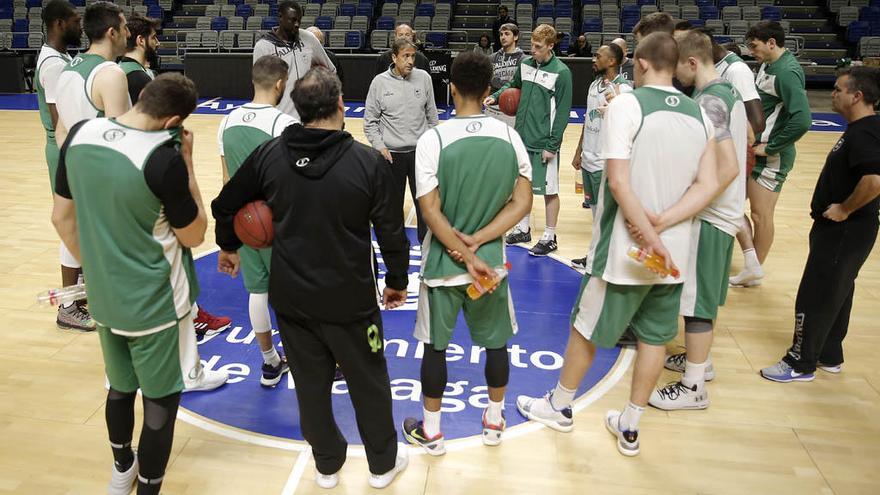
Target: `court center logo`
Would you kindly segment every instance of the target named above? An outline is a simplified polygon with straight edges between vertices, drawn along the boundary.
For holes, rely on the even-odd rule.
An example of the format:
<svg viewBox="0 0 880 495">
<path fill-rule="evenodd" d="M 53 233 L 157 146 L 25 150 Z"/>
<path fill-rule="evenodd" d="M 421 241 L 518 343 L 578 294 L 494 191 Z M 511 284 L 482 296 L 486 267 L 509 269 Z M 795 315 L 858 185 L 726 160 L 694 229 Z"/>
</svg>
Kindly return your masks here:
<svg viewBox="0 0 880 495">
<path fill-rule="evenodd" d="M 214 422 L 215 428 L 227 429 L 237 437 L 254 433 L 298 441 L 303 441 L 296 399 L 296 384 L 290 375 L 285 376 L 275 389 L 260 387 L 262 358 L 248 319 L 248 297 L 240 277 L 233 279 L 217 272 L 215 253 L 196 260 L 196 270 L 202 289 L 199 304 L 213 313 L 227 315 L 233 319 L 232 327 L 223 333 L 199 339 L 199 351 L 205 368 L 229 372 L 231 378 L 226 385 L 212 392 L 183 394 L 182 407 Z M 580 285 L 581 275 L 565 264 L 552 259 L 530 257 L 525 249 L 510 246 L 506 251 L 512 268 L 508 279 L 520 332 L 509 341 L 510 375 L 505 408 L 508 428 L 527 422 L 515 409 L 516 395 L 540 396 L 556 385 L 569 332 L 569 315 Z M 419 297 L 419 269 L 422 254 L 412 229 L 407 229 L 411 242 L 407 299 L 403 307 L 390 311 L 382 311 L 384 338 L 381 349 L 387 360 L 392 392 L 394 418 L 397 429 L 406 416 L 422 417 L 420 372 L 423 347 L 413 336 Z M 481 414 L 489 402 L 484 376 L 485 350 L 471 342 L 464 319 L 460 316 L 447 353 L 448 381 L 442 405 L 443 417 L 442 430 L 448 440 L 481 435 Z M 333 411 L 339 427 L 350 444 L 361 444 L 346 382 L 333 383 L 332 392 Z M 597 351 L 594 365 L 576 395 L 581 397 L 614 369 L 620 353 L 618 349 Z M 377 245 L 374 241 L 375 256 L 378 262 L 378 290 L 384 290 L 385 265 Z M 282 351 L 277 331 L 273 331 L 276 346 Z"/>
</svg>

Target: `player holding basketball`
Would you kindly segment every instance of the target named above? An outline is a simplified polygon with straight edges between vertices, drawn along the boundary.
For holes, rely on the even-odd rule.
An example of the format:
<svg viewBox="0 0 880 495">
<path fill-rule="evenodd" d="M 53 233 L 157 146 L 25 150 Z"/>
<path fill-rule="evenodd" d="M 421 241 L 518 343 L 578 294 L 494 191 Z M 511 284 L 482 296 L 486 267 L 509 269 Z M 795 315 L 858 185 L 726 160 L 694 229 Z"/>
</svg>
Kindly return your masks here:
<svg viewBox="0 0 880 495">
<path fill-rule="evenodd" d="M 569 68 L 555 56 L 553 51 L 556 40 L 556 30 L 551 26 L 542 23 L 533 31 L 531 41 L 531 57 L 524 58 L 511 81 L 483 101 L 486 107 L 496 104 L 501 94 L 508 88 L 519 88 L 522 92 L 516 115 L 516 128 L 528 150 L 532 165 L 532 194 L 544 196 L 546 211 L 545 231 L 541 238 L 528 252 L 535 256 L 546 256 L 558 249 L 555 231 L 560 207 L 558 170 L 559 155 L 564 131 L 568 123 L 572 96 L 572 78 Z M 504 241 L 509 244 L 531 242 L 530 215 L 526 214 Z"/>
<path fill-rule="evenodd" d="M 573 429 L 571 405 L 578 387 L 592 363 L 597 346 L 613 347 L 630 322 L 639 342 L 629 402 L 622 411 L 610 410 L 606 416 L 606 427 L 616 438 L 619 452 L 630 457 L 639 453 L 639 420 L 662 369 L 666 343 L 676 337 L 682 282 L 692 275 L 687 265 L 691 236 L 691 217 L 708 204 L 718 187 L 716 174 L 714 134 L 712 123 L 699 106 L 672 86 L 672 79 L 678 60 L 676 43 L 670 34 L 654 33 L 643 38 L 634 55 L 637 90 L 614 97 L 606 112 L 601 144 L 606 167 L 596 212 L 596 224 L 601 227 L 593 238 L 581 290 L 571 316 L 571 328 L 558 385 L 543 398 L 517 397 L 517 408 L 524 416 L 562 432 Z M 661 278 L 627 256 L 627 250 L 635 242 L 627 230 L 627 221 L 644 233 L 640 243 L 651 252 L 664 257 L 668 265 L 681 267 L 681 279 Z"/>
<path fill-rule="evenodd" d="M 75 257 L 81 260 L 88 283 L 89 303 L 97 323 L 109 389 L 106 404 L 106 422 L 114 460 L 108 494 L 129 494 L 133 483 L 138 482 L 137 494 L 159 494 L 170 453 L 185 368 L 185 340 L 195 334 L 190 313 L 199 289 L 190 249 L 202 243 L 208 223 L 193 169 L 191 132 L 183 131 L 182 144 L 178 150 L 178 128 L 196 106 L 197 95 L 193 82 L 178 74 L 162 75 L 146 87 L 137 106 L 116 119 L 98 118 L 74 124 L 60 153 L 53 217 L 54 226 Z M 135 417 L 134 405 L 138 389 L 143 393 L 144 418 L 137 454 L 131 449 Z"/>
<path fill-rule="evenodd" d="M 697 30 L 689 30 L 677 37 L 679 59 L 676 72 L 678 80 L 686 87 L 694 87 L 693 97 L 712 121 L 717 147 L 717 171 L 720 193 L 709 205 L 697 214 L 692 229 L 689 264 L 689 274 L 682 291 L 680 312 L 684 319 L 686 346 L 684 373 L 681 379 L 653 392 L 649 400 L 650 405 L 666 410 L 683 409 L 705 409 L 710 404 L 704 381 L 715 376 L 708 359 L 713 337 L 713 327 L 719 308 L 726 300 L 728 276 L 735 236 L 739 230 L 745 199 L 746 152 L 748 137 L 748 124 L 745 108 L 737 90 L 729 83 L 721 79 L 714 66 L 712 40 L 704 33 Z M 666 359 L 669 368 L 669 361 L 674 360 L 674 356 Z"/>
<path fill-rule="evenodd" d="M 224 184 L 237 172 L 243 162 L 255 149 L 265 142 L 280 135 L 285 128 L 294 123 L 294 119 L 276 108 L 286 87 L 288 67 L 284 60 L 271 56 L 263 56 L 252 67 L 252 79 L 255 95 L 253 101 L 234 110 L 222 120 L 218 132 L 219 147 L 223 170 Z M 249 294 L 249 311 L 250 321 L 263 357 L 261 385 L 270 387 L 276 385 L 288 370 L 287 360 L 277 352 L 272 339 L 269 306 L 269 269 L 272 252 L 270 248 L 257 250 L 243 245 L 239 251 L 245 288 Z"/>
<path fill-rule="evenodd" d="M 745 262 L 744 271 L 730 278 L 730 285 L 746 287 L 760 285 L 764 272 L 762 266 L 768 255 L 774 239 L 774 214 L 779 195 L 788 173 L 793 169 L 796 154 L 795 143 L 808 131 L 812 123 L 810 110 L 805 88 L 805 76 L 799 62 L 785 47 L 785 32 L 781 25 L 774 21 L 761 21 L 749 29 L 746 39 L 753 55 L 761 64 L 756 81 L 767 125 L 758 137 L 755 147 L 756 163 L 747 183 L 747 189 L 751 210 L 752 231 L 747 218 L 740 239 Z"/>
<path fill-rule="evenodd" d="M 599 75 L 588 88 L 587 105 L 582 133 L 572 161 L 573 169 L 581 171 L 584 189 L 585 201 L 590 207 L 595 220 L 595 208 L 605 162 L 601 158 L 601 148 L 600 136 L 604 119 L 603 115 L 609 102 L 618 94 L 633 91 L 630 83 L 618 70 L 624 55 L 622 50 L 619 46 L 612 44 L 600 46 L 594 59 L 594 72 Z M 586 264 L 586 257 L 572 260 L 573 265 L 578 268 L 584 268 Z"/>
<path fill-rule="evenodd" d="M 505 258 L 503 236 L 531 207 L 530 173 L 531 165 L 527 151 L 518 134 L 503 122 L 482 114 L 482 102 L 489 93 L 493 66 L 488 58 L 477 52 L 463 52 L 455 58 L 451 70 L 451 88 L 457 114 L 454 118 L 426 132 L 419 140 L 416 152 L 416 170 L 418 195 L 429 231 L 423 243 L 420 293 L 415 335 L 423 344 L 424 352 L 421 369 L 421 381 L 424 404 L 423 421 L 408 417 L 403 424 L 404 436 L 413 444 L 422 446 L 431 456 L 445 454 L 444 437 L 440 429 L 441 403 L 447 383 L 446 353 L 459 313 L 463 310 L 474 343 L 486 348 L 485 374 L 488 387 L 488 407 L 482 416 L 483 442 L 487 445 L 499 445 L 506 424 L 503 412 L 504 396 L 509 376 L 507 341 L 518 331 L 507 279 L 503 280 L 496 290 L 475 300 L 469 299 L 466 289 L 478 276 L 494 276 L 494 267 L 503 265 Z"/>
<path fill-rule="evenodd" d="M 525 55 L 518 45 L 519 35 L 519 29 L 517 25 L 512 23 L 505 23 L 499 27 L 499 36 L 501 48 L 491 56 L 493 67 L 493 76 L 491 82 L 491 87 L 493 92 L 498 90 L 512 79 Z M 515 116 L 509 116 L 500 111 L 496 105 L 486 107 L 485 113 L 502 121 L 515 128 Z"/>
<path fill-rule="evenodd" d="M 80 17 L 71 4 L 64 0 L 52 0 L 42 9 L 42 19 L 46 27 L 46 43 L 42 47 L 39 54 L 34 79 L 38 100 L 40 118 L 46 132 L 45 156 L 48 165 L 51 190 L 55 189 L 55 174 L 57 169 L 59 149 L 55 139 L 55 130 L 58 120 L 56 105 L 57 87 L 59 76 L 71 59 L 67 52 L 67 46 L 79 43 L 81 31 Z M 84 305 L 73 303 L 59 306 L 56 321 L 58 328 L 90 331 L 95 329 L 95 325 Z M 67 287 L 77 283 L 82 270 L 80 265 L 62 242 L 60 248 L 62 286 Z"/>
</svg>

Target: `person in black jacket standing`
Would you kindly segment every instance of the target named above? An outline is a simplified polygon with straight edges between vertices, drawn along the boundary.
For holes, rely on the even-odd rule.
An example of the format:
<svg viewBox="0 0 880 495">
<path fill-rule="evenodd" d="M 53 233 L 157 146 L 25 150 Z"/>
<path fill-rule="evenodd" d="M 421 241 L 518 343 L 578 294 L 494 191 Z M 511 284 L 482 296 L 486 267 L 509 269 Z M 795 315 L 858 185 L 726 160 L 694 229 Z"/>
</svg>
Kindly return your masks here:
<svg viewBox="0 0 880 495">
<path fill-rule="evenodd" d="M 372 224 L 387 270 L 382 300 L 387 310 L 405 303 L 410 245 L 404 233 L 402 213 L 395 196 L 390 168 L 379 153 L 356 141 L 343 130 L 344 112 L 340 81 L 329 69 L 314 67 L 298 82 L 291 96 L 302 121 L 287 128 L 282 135 L 256 148 L 212 203 L 217 243 L 220 247 L 218 270 L 235 276 L 240 266 L 236 251 L 242 244 L 233 231 L 233 217 L 245 203 L 264 198 L 273 212 L 274 234 L 269 293 L 296 385 L 302 432 L 313 449 L 319 486 L 331 489 L 338 481 L 338 473 L 345 461 L 347 444 L 333 419 L 331 391 L 336 362 L 345 374 L 371 473 L 369 484 L 375 488 L 386 487 L 407 464 L 407 450 L 398 444 L 392 414 L 390 383 L 384 354 L 382 322 L 377 302 L 377 284 L 370 228 Z"/>
<path fill-rule="evenodd" d="M 865 67 L 852 67 L 839 74 L 832 93 L 832 108 L 847 120 L 848 128 L 831 150 L 818 179 L 811 203 L 811 216 L 814 221 L 809 237 L 809 252 L 795 302 L 795 326 L 792 344 L 781 361 L 760 371 L 761 375 L 768 380 L 785 383 L 796 381 L 813 381 L 817 367 L 828 373 L 839 374 L 844 360 L 842 342 L 847 334 L 855 287 L 855 279 L 874 246 L 878 232 L 878 213 L 880 209 L 880 117 L 874 112 L 880 98 L 880 69 Z"/>
</svg>

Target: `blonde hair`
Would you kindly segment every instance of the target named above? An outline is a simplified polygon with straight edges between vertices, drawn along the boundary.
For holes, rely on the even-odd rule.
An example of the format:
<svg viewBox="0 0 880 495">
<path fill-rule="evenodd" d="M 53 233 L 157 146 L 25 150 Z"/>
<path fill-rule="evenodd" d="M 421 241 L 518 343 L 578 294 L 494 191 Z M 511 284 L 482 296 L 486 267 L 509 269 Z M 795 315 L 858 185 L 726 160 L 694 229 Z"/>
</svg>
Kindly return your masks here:
<svg viewBox="0 0 880 495">
<path fill-rule="evenodd" d="M 548 44 L 548 45 L 556 43 L 556 30 L 551 26 L 547 24 L 541 24 L 535 28 L 532 34 L 532 39 L 541 43 Z"/>
</svg>

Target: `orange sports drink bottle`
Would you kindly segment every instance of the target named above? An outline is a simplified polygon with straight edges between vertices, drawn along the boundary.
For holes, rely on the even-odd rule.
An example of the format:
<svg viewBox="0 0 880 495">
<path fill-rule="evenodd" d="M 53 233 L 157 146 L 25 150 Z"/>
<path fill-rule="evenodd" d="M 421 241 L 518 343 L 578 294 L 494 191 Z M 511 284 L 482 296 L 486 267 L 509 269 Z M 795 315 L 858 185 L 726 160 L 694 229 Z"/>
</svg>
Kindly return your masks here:
<svg viewBox="0 0 880 495">
<path fill-rule="evenodd" d="M 495 277 L 482 277 L 474 281 L 467 289 L 468 296 L 473 300 L 477 300 L 490 290 L 498 286 L 508 274 L 511 267 L 511 263 L 507 262 L 502 266 L 495 268 Z M 476 286 L 478 285 L 484 289 L 480 292 L 480 288 Z"/>
<path fill-rule="evenodd" d="M 583 183 L 576 181 L 575 182 L 575 193 L 578 194 L 583 194 L 584 190 L 583 187 Z"/>
<path fill-rule="evenodd" d="M 646 249 L 633 245 L 627 250 L 627 255 L 644 266 L 658 273 L 662 278 L 670 275 L 675 278 L 679 278 L 680 272 L 674 268 L 667 270 L 664 257 L 653 254 L 649 254 Z"/>
</svg>

